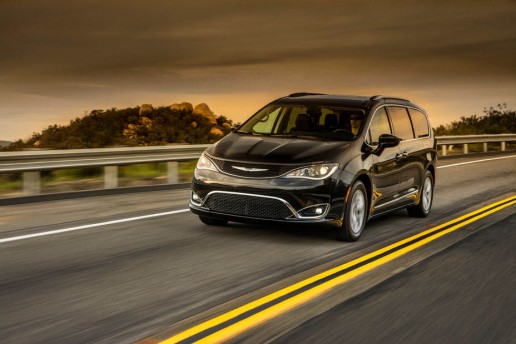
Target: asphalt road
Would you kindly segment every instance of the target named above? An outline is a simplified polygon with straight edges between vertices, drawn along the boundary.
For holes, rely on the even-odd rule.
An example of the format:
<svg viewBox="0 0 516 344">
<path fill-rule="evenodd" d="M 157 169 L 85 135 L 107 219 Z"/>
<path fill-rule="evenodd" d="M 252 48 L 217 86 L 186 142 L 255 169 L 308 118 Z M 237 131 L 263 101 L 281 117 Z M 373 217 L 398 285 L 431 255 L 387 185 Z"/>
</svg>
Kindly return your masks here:
<svg viewBox="0 0 516 344">
<path fill-rule="evenodd" d="M 306 322 L 278 339 L 274 343 L 465 343 L 516 343 L 516 270 L 514 264 L 516 260 L 516 214 L 501 223 L 497 223 L 397 275 L 353 299 L 337 305 L 330 310 Z"/>
<path fill-rule="evenodd" d="M 192 213 L 183 212 L 126 222 L 110 224 L 63 233 L 0 243 L 0 342 L 61 343 L 98 343 L 133 342 L 157 332 L 172 324 L 335 259 L 416 233 L 470 208 L 499 197 L 516 192 L 516 158 L 510 158 L 438 169 L 434 204 L 431 216 L 424 219 L 410 218 L 402 211 L 371 221 L 359 243 L 345 243 L 334 241 L 331 232 L 314 229 L 245 225 L 232 223 L 226 228 L 205 227 Z M 132 194 L 0 207 L 0 239 L 175 210 L 185 210 L 189 193 L 187 189 L 139 194 Z M 481 159 L 476 157 L 443 160 L 440 166 Z"/>
</svg>

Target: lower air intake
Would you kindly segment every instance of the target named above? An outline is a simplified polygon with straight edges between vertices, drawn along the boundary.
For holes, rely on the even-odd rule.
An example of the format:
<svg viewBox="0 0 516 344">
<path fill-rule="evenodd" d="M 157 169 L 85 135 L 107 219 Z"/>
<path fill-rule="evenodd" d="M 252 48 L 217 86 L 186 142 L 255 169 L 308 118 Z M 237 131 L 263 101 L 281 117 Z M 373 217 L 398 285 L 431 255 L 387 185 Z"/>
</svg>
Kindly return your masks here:
<svg viewBox="0 0 516 344">
<path fill-rule="evenodd" d="M 249 195 L 218 193 L 214 193 L 208 197 L 204 204 L 211 210 L 216 212 L 234 215 L 270 219 L 285 219 L 294 215 L 282 200 L 260 197 Z"/>
</svg>

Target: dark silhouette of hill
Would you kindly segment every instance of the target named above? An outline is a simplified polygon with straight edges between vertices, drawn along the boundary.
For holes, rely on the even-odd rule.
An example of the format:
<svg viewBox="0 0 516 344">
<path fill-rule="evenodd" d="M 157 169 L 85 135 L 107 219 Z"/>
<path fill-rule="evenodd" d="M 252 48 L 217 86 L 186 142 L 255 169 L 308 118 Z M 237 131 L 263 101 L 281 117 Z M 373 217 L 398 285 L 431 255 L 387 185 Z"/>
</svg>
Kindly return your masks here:
<svg viewBox="0 0 516 344">
<path fill-rule="evenodd" d="M 30 148 L 63 149 L 94 148 L 125 146 L 160 145 L 175 143 L 202 144 L 215 142 L 225 135 L 230 132 L 233 122 L 224 116 L 215 116 L 206 104 L 200 104 L 194 108 L 190 103 L 182 103 L 154 108 L 147 104 L 137 107 L 123 109 L 95 110 L 81 118 L 76 118 L 67 125 L 51 125 L 39 133 L 35 133 L 27 140 L 18 140 L 3 149 L 12 151 Z"/>
</svg>

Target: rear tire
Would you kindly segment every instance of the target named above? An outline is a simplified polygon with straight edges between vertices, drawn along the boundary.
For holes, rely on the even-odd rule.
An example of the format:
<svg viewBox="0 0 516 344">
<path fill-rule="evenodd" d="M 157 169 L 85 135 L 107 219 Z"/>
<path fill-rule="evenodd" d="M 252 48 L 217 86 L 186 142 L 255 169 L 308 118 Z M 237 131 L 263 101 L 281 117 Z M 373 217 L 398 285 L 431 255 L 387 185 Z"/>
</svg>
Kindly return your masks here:
<svg viewBox="0 0 516 344">
<path fill-rule="evenodd" d="M 341 225 L 336 231 L 336 236 L 338 240 L 351 242 L 359 239 L 362 234 L 364 228 L 367 221 L 368 205 L 368 200 L 366 188 L 361 181 L 356 181 L 350 192 L 348 200 L 345 206 L 345 214 Z"/>
<path fill-rule="evenodd" d="M 419 204 L 407 208 L 408 214 L 413 217 L 417 217 L 422 218 L 428 216 L 431 210 L 432 205 L 433 201 L 433 196 L 434 182 L 432 174 L 428 171 L 426 171 L 424 181 L 422 186 L 420 195 Z"/>
<path fill-rule="evenodd" d="M 228 221 L 228 220 L 217 219 L 205 216 L 199 215 L 199 218 L 204 224 L 212 226 L 223 226 L 227 225 Z"/>
</svg>

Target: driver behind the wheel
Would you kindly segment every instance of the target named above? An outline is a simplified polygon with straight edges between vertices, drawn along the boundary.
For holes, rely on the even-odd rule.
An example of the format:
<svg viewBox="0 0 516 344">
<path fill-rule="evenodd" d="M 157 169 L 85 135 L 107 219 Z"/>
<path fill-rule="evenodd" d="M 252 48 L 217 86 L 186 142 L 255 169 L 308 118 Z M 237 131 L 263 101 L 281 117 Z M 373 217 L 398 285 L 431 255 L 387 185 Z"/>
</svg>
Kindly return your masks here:
<svg viewBox="0 0 516 344">
<path fill-rule="evenodd" d="M 353 135 L 357 135 L 362 123 L 363 117 L 361 113 L 352 113 L 350 116 L 351 132 L 352 130 Z"/>
</svg>

